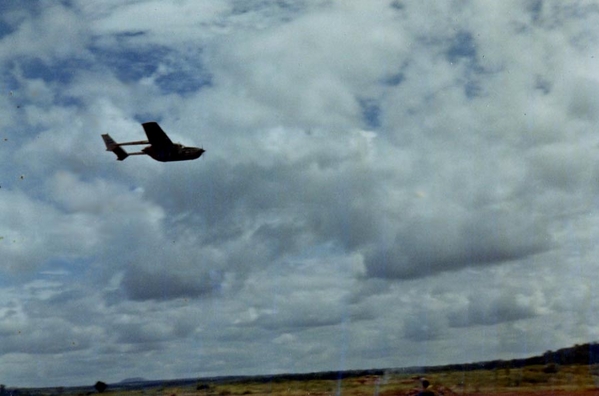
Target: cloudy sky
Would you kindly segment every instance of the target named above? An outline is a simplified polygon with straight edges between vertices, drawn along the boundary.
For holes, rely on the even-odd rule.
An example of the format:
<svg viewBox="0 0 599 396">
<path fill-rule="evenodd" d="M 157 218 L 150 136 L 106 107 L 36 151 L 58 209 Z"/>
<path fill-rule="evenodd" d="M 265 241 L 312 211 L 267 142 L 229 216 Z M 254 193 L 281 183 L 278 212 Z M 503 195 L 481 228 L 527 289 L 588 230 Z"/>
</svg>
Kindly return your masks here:
<svg viewBox="0 0 599 396">
<path fill-rule="evenodd" d="M 41 0 L 0 3 L 0 382 L 12 386 L 77 385 L 135 377 L 156 379 L 430 365 L 523 357 L 599 339 L 599 302 L 595 285 L 599 264 L 599 4 L 592 0 L 429 1 L 389 0 L 104 0 Z M 156 120 L 174 141 L 207 149 L 204 158 L 190 162 L 160 163 L 139 155 L 120 162 L 104 146 L 99 134 L 109 133 L 118 141 L 145 139 L 140 122 Z"/>
</svg>

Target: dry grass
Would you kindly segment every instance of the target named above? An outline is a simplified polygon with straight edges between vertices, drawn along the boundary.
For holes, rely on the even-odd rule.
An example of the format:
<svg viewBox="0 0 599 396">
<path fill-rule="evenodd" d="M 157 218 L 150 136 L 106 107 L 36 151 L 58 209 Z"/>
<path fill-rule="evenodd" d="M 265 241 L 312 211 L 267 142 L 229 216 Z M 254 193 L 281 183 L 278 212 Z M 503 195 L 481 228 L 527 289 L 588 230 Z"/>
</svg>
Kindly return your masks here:
<svg viewBox="0 0 599 396">
<path fill-rule="evenodd" d="M 123 391 L 109 389 L 101 396 L 280 396 L 399 396 L 416 394 L 419 385 L 418 378 L 425 375 L 442 395 L 533 395 L 582 395 L 599 394 L 599 366 L 586 366 L 574 365 L 560 367 L 555 370 L 548 370 L 546 366 L 530 366 L 522 368 L 505 368 L 490 370 L 458 371 L 415 374 L 387 374 L 383 376 L 369 376 L 346 378 L 339 380 L 285 380 L 275 379 L 269 382 L 250 380 L 240 382 L 207 383 L 199 382 L 195 385 L 185 386 L 160 387 Z"/>
</svg>

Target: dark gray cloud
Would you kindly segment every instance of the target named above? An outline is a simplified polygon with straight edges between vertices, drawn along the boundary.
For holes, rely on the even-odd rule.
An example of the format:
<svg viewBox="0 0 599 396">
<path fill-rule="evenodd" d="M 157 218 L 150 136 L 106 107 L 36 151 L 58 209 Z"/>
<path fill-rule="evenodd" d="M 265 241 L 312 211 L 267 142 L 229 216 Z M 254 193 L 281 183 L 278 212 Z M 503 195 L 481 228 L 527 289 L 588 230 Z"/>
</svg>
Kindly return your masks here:
<svg viewBox="0 0 599 396">
<path fill-rule="evenodd" d="M 208 272 L 196 275 L 184 274 L 176 274 L 168 271 L 169 261 L 163 261 L 159 264 L 167 268 L 151 273 L 146 270 L 133 267 L 126 271 L 124 276 L 122 285 L 127 296 L 134 300 L 164 300 L 184 297 L 189 298 L 200 297 L 210 295 L 215 289 L 218 290 L 222 281 L 222 274 L 214 272 Z M 201 261 L 198 257 L 198 266 Z"/>
<path fill-rule="evenodd" d="M 480 325 L 488 326 L 506 322 L 511 322 L 534 317 L 538 315 L 538 308 L 530 301 L 526 301 L 525 296 L 518 296 L 515 294 L 507 294 L 496 298 L 485 294 L 469 298 L 468 303 L 464 308 L 458 311 L 450 313 L 449 318 L 449 325 L 453 327 L 466 327 Z"/>
<path fill-rule="evenodd" d="M 391 278 L 410 278 L 428 276 L 434 272 L 457 270 L 470 266 L 479 266 L 521 259 L 545 251 L 551 247 L 551 241 L 543 221 L 531 222 L 513 214 L 497 211 L 489 211 L 485 213 L 478 213 L 473 216 L 469 214 L 463 218 L 440 215 L 432 218 L 403 219 L 403 225 L 393 241 L 390 247 L 381 246 L 366 255 L 367 274 L 374 277 Z"/>
</svg>

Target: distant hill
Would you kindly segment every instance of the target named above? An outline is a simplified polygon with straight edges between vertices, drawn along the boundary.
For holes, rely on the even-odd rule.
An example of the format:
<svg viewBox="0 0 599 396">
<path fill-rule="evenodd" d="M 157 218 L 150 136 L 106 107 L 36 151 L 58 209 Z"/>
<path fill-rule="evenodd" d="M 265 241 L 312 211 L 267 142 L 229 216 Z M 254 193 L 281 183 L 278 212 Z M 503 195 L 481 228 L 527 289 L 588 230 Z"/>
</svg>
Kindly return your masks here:
<svg viewBox="0 0 599 396">
<path fill-rule="evenodd" d="M 120 384 L 127 384 L 140 382 L 144 382 L 148 381 L 147 379 L 140 377 L 135 377 L 133 378 L 128 378 L 121 381 L 120 380 Z"/>
</svg>

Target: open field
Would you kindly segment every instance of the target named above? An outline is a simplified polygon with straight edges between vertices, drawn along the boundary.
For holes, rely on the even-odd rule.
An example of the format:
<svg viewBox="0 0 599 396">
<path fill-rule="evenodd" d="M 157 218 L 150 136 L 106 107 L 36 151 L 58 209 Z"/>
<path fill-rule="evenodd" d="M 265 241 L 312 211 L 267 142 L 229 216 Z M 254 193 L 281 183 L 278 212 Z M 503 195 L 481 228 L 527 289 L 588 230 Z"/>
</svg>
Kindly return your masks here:
<svg viewBox="0 0 599 396">
<path fill-rule="evenodd" d="M 418 377 L 426 376 L 440 395 L 560 395 L 599 395 L 599 365 L 545 366 L 541 365 L 518 368 L 500 368 L 489 370 L 445 371 L 421 373 L 414 372 L 406 373 L 387 371 L 379 375 L 348 376 L 338 379 L 322 379 L 316 373 L 313 378 L 304 375 L 302 379 L 295 379 L 291 376 L 253 377 L 231 379 L 186 381 L 179 384 L 174 381 L 137 386 L 129 389 L 123 389 L 116 385 L 111 386 L 102 394 L 110 396 L 297 396 L 393 396 L 416 395 L 419 387 Z M 20 396 L 31 395 L 86 395 L 98 393 L 90 386 L 87 390 L 80 388 L 21 390 L 16 391 Z"/>
</svg>

